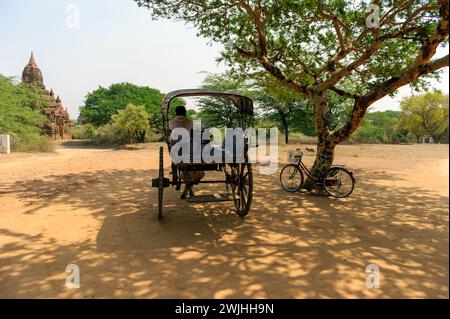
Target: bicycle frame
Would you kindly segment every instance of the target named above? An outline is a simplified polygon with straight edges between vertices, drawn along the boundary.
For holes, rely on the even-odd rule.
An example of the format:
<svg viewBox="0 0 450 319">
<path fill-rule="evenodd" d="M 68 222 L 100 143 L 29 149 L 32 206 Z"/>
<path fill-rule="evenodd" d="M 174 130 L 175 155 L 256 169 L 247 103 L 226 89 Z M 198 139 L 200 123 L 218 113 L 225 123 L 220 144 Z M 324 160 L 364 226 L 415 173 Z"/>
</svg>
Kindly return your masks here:
<svg viewBox="0 0 450 319">
<path fill-rule="evenodd" d="M 306 174 L 307 176 L 315 181 L 317 180 L 314 177 L 311 173 L 311 172 L 303 162 L 302 159 L 302 157 L 301 156 L 297 162 L 298 163 L 292 163 L 294 164 Z"/>
</svg>

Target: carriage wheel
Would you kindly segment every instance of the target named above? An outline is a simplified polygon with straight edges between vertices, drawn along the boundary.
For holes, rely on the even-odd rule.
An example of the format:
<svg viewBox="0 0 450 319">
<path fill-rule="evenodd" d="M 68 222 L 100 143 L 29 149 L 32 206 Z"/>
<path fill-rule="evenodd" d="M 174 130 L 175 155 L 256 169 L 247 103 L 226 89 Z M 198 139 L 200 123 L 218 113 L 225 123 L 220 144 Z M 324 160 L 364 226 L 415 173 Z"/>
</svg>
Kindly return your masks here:
<svg viewBox="0 0 450 319">
<path fill-rule="evenodd" d="M 158 191 L 158 219 L 161 220 L 163 216 L 162 214 L 163 204 L 163 200 L 164 180 L 164 176 L 163 157 L 163 147 L 160 147 L 159 169 L 159 173 L 158 180 L 159 178 Z"/>
<path fill-rule="evenodd" d="M 236 213 L 241 217 L 245 217 L 249 212 L 251 206 L 252 198 L 253 184 L 253 180 L 252 169 L 251 164 L 245 163 L 241 164 L 237 164 L 231 165 L 231 177 L 233 181 L 232 184 L 233 198 L 236 209 Z"/>
</svg>

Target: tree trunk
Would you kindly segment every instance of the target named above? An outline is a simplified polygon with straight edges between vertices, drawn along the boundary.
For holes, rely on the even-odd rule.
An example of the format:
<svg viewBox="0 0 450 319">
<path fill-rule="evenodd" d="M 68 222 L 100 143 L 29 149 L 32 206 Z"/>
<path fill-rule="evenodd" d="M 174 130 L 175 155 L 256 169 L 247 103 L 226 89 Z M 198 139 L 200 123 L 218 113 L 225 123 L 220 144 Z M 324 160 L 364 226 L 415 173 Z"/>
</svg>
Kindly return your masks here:
<svg viewBox="0 0 450 319">
<path fill-rule="evenodd" d="M 316 182 L 321 182 L 324 178 L 326 173 L 332 164 L 334 159 L 335 145 L 331 142 L 331 138 L 319 140 L 317 147 L 317 151 L 315 160 L 313 165 L 311 168 L 311 173 L 314 179 L 308 178 L 307 179 L 304 186 L 307 190 L 311 191 L 313 188 L 317 188 Z M 318 190 L 321 191 L 320 187 Z"/>
<path fill-rule="evenodd" d="M 289 140 L 288 136 L 289 134 L 288 127 L 288 123 L 286 115 L 282 110 L 278 110 L 278 111 L 285 136 L 285 144 L 288 144 Z"/>
<path fill-rule="evenodd" d="M 432 136 L 433 139 L 433 141 L 435 144 L 439 144 L 440 139 L 440 135 L 435 133 L 430 135 Z"/>
<path fill-rule="evenodd" d="M 145 130 L 143 131 L 138 131 L 136 134 L 136 141 L 139 143 L 144 143 L 145 141 L 146 132 Z"/>
<path fill-rule="evenodd" d="M 333 162 L 334 158 L 334 150 L 337 143 L 334 143 L 328 127 L 328 99 L 325 91 L 313 92 L 312 99 L 315 106 L 315 128 L 318 139 L 317 151 L 315 160 L 311 169 L 312 179 L 308 177 L 303 187 L 310 191 L 318 186 L 315 182 L 320 182 L 324 178 L 326 173 Z M 317 190 L 322 191 L 322 188 Z"/>
</svg>

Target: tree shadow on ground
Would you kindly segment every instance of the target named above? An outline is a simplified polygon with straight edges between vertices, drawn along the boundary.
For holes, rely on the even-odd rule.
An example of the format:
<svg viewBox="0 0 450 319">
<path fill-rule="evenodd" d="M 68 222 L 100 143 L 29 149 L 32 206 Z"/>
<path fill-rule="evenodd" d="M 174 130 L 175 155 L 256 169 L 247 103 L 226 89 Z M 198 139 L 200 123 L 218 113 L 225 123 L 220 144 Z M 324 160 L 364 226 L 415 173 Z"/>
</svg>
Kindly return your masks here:
<svg viewBox="0 0 450 319">
<path fill-rule="evenodd" d="M 156 191 L 150 187 L 155 170 L 114 170 L 52 177 L 2 187 L 2 192 L 15 195 L 27 202 L 27 209 L 18 218 L 40 214 L 50 207 L 65 207 L 60 213 L 66 216 L 85 214 L 99 223 L 99 228 L 91 227 L 94 234 L 70 242 L 2 229 L 1 234 L 9 239 L 2 247 L 0 263 L 0 297 L 43 297 L 122 298 L 129 297 L 162 298 L 356 298 L 371 297 L 394 298 L 419 297 L 448 297 L 448 199 L 418 187 L 410 188 L 377 186 L 376 180 L 391 180 L 393 176 L 379 172 L 356 172 L 360 179 L 351 198 L 338 200 L 305 194 L 284 192 L 279 185 L 277 175 L 256 175 L 252 210 L 244 221 L 233 212 L 233 203 L 189 204 L 179 199 L 179 193 L 172 189 L 165 189 L 164 221 L 159 222 L 156 217 Z M 71 263 L 77 264 L 81 271 L 81 289 L 72 290 L 65 288 L 65 266 Z M 381 288 L 369 290 L 365 285 L 366 276 L 365 267 L 376 263 L 381 269 Z M 50 217 L 46 214 L 42 221 L 43 230 Z M 84 227 L 74 224 L 72 228 Z"/>
</svg>

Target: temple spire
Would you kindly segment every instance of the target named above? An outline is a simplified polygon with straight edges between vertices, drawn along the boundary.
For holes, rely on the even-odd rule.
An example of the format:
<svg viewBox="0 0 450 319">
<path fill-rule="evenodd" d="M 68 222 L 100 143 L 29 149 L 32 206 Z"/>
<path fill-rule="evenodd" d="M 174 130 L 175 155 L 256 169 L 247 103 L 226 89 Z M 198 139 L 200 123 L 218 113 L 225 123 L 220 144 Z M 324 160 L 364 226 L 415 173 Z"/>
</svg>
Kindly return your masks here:
<svg viewBox="0 0 450 319">
<path fill-rule="evenodd" d="M 41 70 L 39 68 L 36 63 L 35 59 L 34 54 L 32 51 L 30 57 L 28 64 L 25 67 L 22 73 L 22 81 L 26 83 L 29 83 L 37 85 L 43 88 L 45 88 Z"/>
<path fill-rule="evenodd" d="M 31 55 L 29 61 L 29 65 L 37 65 L 35 60 L 33 51 L 31 51 Z"/>
</svg>

